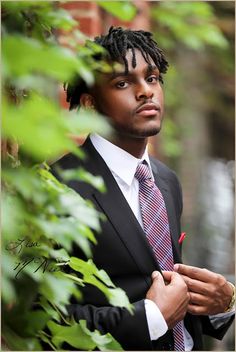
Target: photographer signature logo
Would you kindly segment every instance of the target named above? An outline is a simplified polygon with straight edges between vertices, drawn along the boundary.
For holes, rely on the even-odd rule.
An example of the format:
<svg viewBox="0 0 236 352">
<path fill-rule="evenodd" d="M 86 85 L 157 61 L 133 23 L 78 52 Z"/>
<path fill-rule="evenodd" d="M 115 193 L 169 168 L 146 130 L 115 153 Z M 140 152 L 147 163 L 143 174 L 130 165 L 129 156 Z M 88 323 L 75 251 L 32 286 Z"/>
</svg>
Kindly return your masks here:
<svg viewBox="0 0 236 352">
<path fill-rule="evenodd" d="M 30 267 L 33 271 L 35 273 L 42 269 L 42 273 L 49 272 L 54 272 L 61 271 L 63 266 L 66 265 L 70 261 L 65 261 L 61 258 L 52 259 L 44 256 L 35 256 L 29 255 L 31 256 L 25 256 L 21 258 L 16 262 L 16 266 L 12 269 L 15 271 L 15 279 L 17 279 L 19 275 L 26 267 Z M 41 246 L 40 242 L 30 240 L 26 237 L 20 238 L 15 241 L 10 242 L 6 245 L 5 249 L 9 252 L 14 255 L 19 255 L 19 254 L 23 255 L 24 249 L 28 249 L 37 248 Z"/>
<path fill-rule="evenodd" d="M 6 250 L 14 252 L 18 254 L 19 254 L 25 246 L 25 248 L 40 247 L 40 243 L 39 243 L 35 241 L 31 241 L 25 237 L 26 238 L 21 238 L 15 241 L 9 242 L 6 246 Z"/>
</svg>

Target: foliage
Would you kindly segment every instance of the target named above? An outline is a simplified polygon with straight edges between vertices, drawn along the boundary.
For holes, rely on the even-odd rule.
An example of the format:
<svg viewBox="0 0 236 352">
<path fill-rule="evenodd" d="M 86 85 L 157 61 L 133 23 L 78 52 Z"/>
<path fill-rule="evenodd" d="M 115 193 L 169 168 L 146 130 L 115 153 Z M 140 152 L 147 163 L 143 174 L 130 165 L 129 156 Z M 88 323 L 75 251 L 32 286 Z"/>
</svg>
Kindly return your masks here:
<svg viewBox="0 0 236 352">
<path fill-rule="evenodd" d="M 57 349 L 61 349 L 62 343 L 67 342 L 75 348 L 82 350 L 94 350 L 97 346 L 101 351 L 106 350 L 122 350 L 122 349 L 118 342 L 115 341 L 110 334 L 101 335 L 97 329 L 93 333 L 87 329 L 85 320 L 80 320 L 79 324 L 75 324 L 68 323 L 68 326 L 62 326 L 54 322 L 53 321 L 49 322 L 48 326 L 50 330 L 53 335 L 52 341 L 57 348 Z M 80 336 L 80 339 L 77 337 Z"/>
<path fill-rule="evenodd" d="M 57 3 L 42 1 L 23 2 L 19 1 L 10 2 L 2 1 L 3 95 L 3 139 L 12 146 L 19 145 L 19 154 L 13 155 L 5 148 L 2 174 L 3 186 L 2 227 L 3 231 L 2 280 L 3 341 L 10 350 L 43 350 L 45 346 L 54 350 L 63 349 L 63 342 L 77 349 L 122 349 L 110 334 L 102 335 L 97 331 L 89 332 L 84 321 L 78 323 L 66 316 L 66 306 L 73 295 L 79 302 L 82 298 L 80 288 L 89 282 L 101 289 L 110 304 L 126 308 L 131 311 L 131 306 L 124 292 L 113 284 L 105 272 L 97 268 L 92 261 L 90 243 L 96 244 L 96 239 L 93 232 L 99 232 L 101 217 L 88 201 L 81 198 L 77 193 L 57 180 L 51 173 L 48 163 L 69 151 L 82 158 L 83 156 L 70 136 L 91 131 L 91 125 L 96 131 L 109 132 L 109 128 L 100 116 L 82 111 L 69 114 L 59 108 L 57 94 L 58 86 L 76 74 L 92 85 L 94 78 L 93 72 L 99 65 L 93 60 L 93 53 L 103 51 L 99 46 L 91 44 L 85 48 L 78 44 L 77 38 L 85 36 L 77 30 L 70 42 L 71 49 L 60 47 L 56 41 L 55 30 L 71 31 L 75 23 L 67 11 L 58 8 Z M 88 174 L 84 169 L 64 171 L 57 170 L 65 180 L 74 177 L 90 183 L 102 192 L 106 191 L 102 179 Z M 69 257 L 73 243 L 79 246 L 89 260 Z M 110 70 L 106 64 L 102 62 L 102 69 Z"/>
<path fill-rule="evenodd" d="M 133 18 L 136 14 L 136 9 L 134 5 L 128 1 L 97 1 L 98 4 L 105 10 L 114 16 L 124 21 L 129 21 L 133 19 Z"/>
<path fill-rule="evenodd" d="M 202 2 L 177 2 L 179 3 L 174 2 L 162 2 L 152 10 L 152 14 L 155 19 L 163 30 L 165 29 L 165 36 L 160 36 L 159 40 L 160 44 L 167 48 L 174 48 L 176 41 L 181 43 L 192 49 L 197 50 L 204 49 L 205 45 L 211 45 L 223 48 L 227 48 L 228 43 L 221 31 L 214 22 L 215 18 L 213 8 L 208 3 Z"/>
<path fill-rule="evenodd" d="M 181 142 L 181 133 L 185 133 L 187 130 L 182 130 L 175 119 L 176 111 L 184 106 L 185 87 L 183 75 L 184 65 L 179 64 L 181 51 L 187 56 L 189 52 L 194 52 L 196 57 L 202 54 L 210 57 L 211 52 L 218 49 L 217 57 L 220 60 L 223 51 L 224 55 L 229 49 L 229 43 L 218 24 L 216 20 L 217 18 L 214 10 L 214 6 L 209 2 L 190 1 L 184 2 L 174 1 L 168 2 L 164 2 L 153 3 L 151 14 L 152 14 L 155 37 L 158 43 L 164 50 L 169 60 L 170 66 L 167 75 L 168 75 L 164 87 L 167 107 L 165 116 L 165 120 L 161 137 L 164 154 L 174 161 L 182 154 L 183 150 Z"/>
</svg>

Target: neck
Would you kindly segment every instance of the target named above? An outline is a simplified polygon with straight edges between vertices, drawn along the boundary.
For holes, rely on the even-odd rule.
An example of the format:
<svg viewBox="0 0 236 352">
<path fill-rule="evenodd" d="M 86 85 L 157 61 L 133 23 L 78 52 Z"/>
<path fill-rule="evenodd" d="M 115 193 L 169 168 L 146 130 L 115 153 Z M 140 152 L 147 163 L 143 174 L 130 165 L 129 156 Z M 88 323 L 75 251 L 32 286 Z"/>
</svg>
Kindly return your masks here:
<svg viewBox="0 0 236 352">
<path fill-rule="evenodd" d="M 110 142 L 137 158 L 141 158 L 143 155 L 144 154 L 148 139 L 149 138 L 132 138 L 124 136 L 115 135 L 110 138 Z"/>
</svg>

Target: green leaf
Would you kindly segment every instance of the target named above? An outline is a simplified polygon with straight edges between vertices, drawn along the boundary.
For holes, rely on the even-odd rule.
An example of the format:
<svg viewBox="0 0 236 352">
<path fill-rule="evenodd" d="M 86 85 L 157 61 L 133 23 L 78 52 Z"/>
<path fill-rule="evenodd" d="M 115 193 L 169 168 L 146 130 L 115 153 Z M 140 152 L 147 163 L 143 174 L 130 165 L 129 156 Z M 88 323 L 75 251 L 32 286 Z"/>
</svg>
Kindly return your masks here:
<svg viewBox="0 0 236 352">
<path fill-rule="evenodd" d="M 47 300 L 55 305 L 65 314 L 68 314 L 64 305 L 69 304 L 69 299 L 71 295 L 71 291 L 73 290 L 75 286 L 74 282 L 68 278 L 64 277 L 58 273 L 50 274 L 45 272 L 44 277 L 44 279 L 39 288 L 39 293 L 43 295 Z"/>
<path fill-rule="evenodd" d="M 62 343 L 66 342 L 70 345 L 78 349 L 83 350 L 93 350 L 96 346 L 94 342 L 92 340 L 82 329 L 79 324 L 76 323 L 72 326 L 63 326 L 59 325 L 52 321 L 48 322 L 48 327 L 52 334 L 52 341 L 59 350 L 62 344 Z"/>
<path fill-rule="evenodd" d="M 1 281 L 2 289 L 2 297 L 3 303 L 10 304 L 14 303 L 15 302 L 17 298 L 15 290 L 15 286 L 13 282 L 7 277 L 3 275 L 6 273 L 2 272 L 2 277 Z M 2 263 L 4 259 L 2 257 Z"/>
<path fill-rule="evenodd" d="M 107 274 L 104 270 L 99 270 L 90 258 L 87 262 L 86 262 L 78 258 L 71 257 L 69 264 L 71 268 L 83 274 L 83 278 L 84 282 L 92 285 L 96 287 L 102 291 L 107 298 L 110 304 L 120 307 L 124 307 L 132 313 L 132 306 L 129 302 L 128 298 L 126 294 L 123 290 L 119 288 L 115 288 L 115 286 Z"/>
<path fill-rule="evenodd" d="M 169 31 L 170 40 L 163 39 L 159 36 L 158 41 L 161 45 L 172 48 L 176 47 L 176 40 L 181 43 L 183 43 L 188 47 L 194 50 L 203 50 L 206 45 L 217 47 L 224 49 L 228 47 L 228 41 L 215 23 L 215 17 L 212 6 L 206 2 L 179 2 L 178 4 L 174 2 L 161 2 L 152 8 L 152 18 L 158 22 L 158 26 L 163 26 L 163 32 Z"/>
<path fill-rule="evenodd" d="M 59 322 L 61 321 L 61 318 L 59 314 L 50 304 L 46 299 L 44 296 L 40 296 L 39 301 L 40 306 L 41 306 L 48 315 L 49 316 L 53 319 Z"/>
<path fill-rule="evenodd" d="M 61 205 L 64 209 L 67 209 L 67 212 L 76 219 L 82 222 L 82 224 L 86 225 L 95 230 L 100 231 L 100 224 L 98 218 L 99 214 L 97 210 L 93 207 L 91 202 L 87 201 L 86 201 L 75 192 L 72 189 L 70 193 L 61 194 L 59 198 Z"/>
<path fill-rule="evenodd" d="M 120 288 L 109 288 L 109 296 L 108 294 L 110 304 L 114 306 L 121 307 L 125 307 L 131 314 L 133 310 L 133 309 L 132 305 L 130 303 L 125 291 Z"/>
<path fill-rule="evenodd" d="M 48 322 L 48 326 L 53 336 L 52 341 L 59 349 L 64 341 L 65 342 L 78 349 L 83 350 L 92 350 L 96 347 L 103 351 L 106 350 L 122 350 L 122 348 L 118 342 L 109 334 L 103 335 L 97 330 L 93 332 L 89 331 L 86 326 L 86 320 L 80 320 L 79 324 L 72 321 L 73 326 L 63 326 L 59 325 L 52 321 Z"/>
<path fill-rule="evenodd" d="M 133 19 L 137 12 L 136 8 L 131 2 L 127 1 L 97 1 L 98 5 L 114 16 L 124 21 L 130 21 Z"/>
<path fill-rule="evenodd" d="M 37 310 L 35 311 L 28 312 L 25 314 L 25 318 L 27 322 L 27 326 L 25 328 L 25 333 L 30 335 L 33 336 L 36 334 L 37 334 L 38 330 L 44 329 L 46 325 L 49 320 L 50 316 L 49 314 L 41 310 Z"/>
<path fill-rule="evenodd" d="M 38 15 L 40 15 L 40 19 L 43 24 L 49 26 L 53 28 L 57 28 L 62 29 L 66 31 L 70 30 L 78 24 L 78 22 L 73 19 L 68 11 L 63 10 L 65 9 L 58 8 L 51 11 L 40 11 L 42 12 L 37 11 Z"/>
<path fill-rule="evenodd" d="M 77 284 L 83 287 L 85 286 L 82 279 L 79 279 L 77 276 L 69 274 L 64 274 L 63 272 L 63 276 L 64 276 L 70 279 L 76 283 Z"/>
<path fill-rule="evenodd" d="M 3 58 L 4 63 L 7 67 L 8 72 L 12 76 L 20 76 L 32 73 L 43 73 L 61 81 L 67 80 L 75 73 L 80 71 L 79 65 L 74 53 L 69 49 L 51 45 L 47 45 L 35 39 L 16 35 L 12 36 L 9 35 L 4 37 L 2 42 Z M 16 51 L 18 55 L 15 55 Z"/>
<path fill-rule="evenodd" d="M 27 200 L 33 201 L 39 204 L 44 204 L 47 199 L 47 194 L 43 192 L 43 187 L 42 182 L 34 169 L 27 169 L 23 167 L 19 167 L 17 170 L 17 178 L 16 175 L 16 170 L 12 169 L 7 169 L 3 170 L 3 179 L 9 183 Z"/>
<path fill-rule="evenodd" d="M 13 351 L 40 351 L 43 349 L 42 348 L 39 342 L 36 338 L 30 338 L 22 337 L 17 334 L 7 326 L 5 325 L 2 332 L 2 336 L 6 343 L 9 349 Z"/>
<path fill-rule="evenodd" d="M 56 351 L 57 350 L 55 346 L 53 345 L 51 341 L 51 337 L 48 337 L 46 333 L 43 331 L 39 331 L 37 335 L 38 337 L 39 338 L 44 342 L 50 346 L 52 350 Z"/>
<path fill-rule="evenodd" d="M 2 226 L 3 239 L 7 240 L 8 241 L 15 240 L 20 233 L 21 233 L 22 227 L 21 228 L 22 223 L 22 219 L 24 219 L 26 214 L 25 211 L 24 204 L 22 204 L 21 200 L 18 198 L 6 192 L 5 192 L 3 193 L 2 194 L 2 206 L 1 210 Z"/>
<path fill-rule="evenodd" d="M 48 253 L 50 257 L 57 259 L 60 259 L 61 262 L 65 262 L 69 261 L 70 257 L 66 250 L 64 248 L 58 249 L 54 249 L 50 248 Z"/>
<path fill-rule="evenodd" d="M 78 230 L 81 235 L 87 238 L 92 242 L 95 244 L 97 244 L 97 241 L 93 233 L 89 227 L 79 222 L 78 225 Z"/>
<path fill-rule="evenodd" d="M 57 106 L 45 98 L 32 94 L 31 97 L 19 106 L 10 106 L 4 102 L 3 107 L 3 133 L 4 137 L 12 139 L 13 138 L 19 141 L 21 145 L 21 149 L 36 159 L 40 161 L 57 157 L 61 154 L 64 154 L 65 150 L 70 150 L 77 149 L 75 143 L 66 136 L 67 130 L 66 124 L 63 119 L 62 114 L 58 106 Z"/>
<path fill-rule="evenodd" d="M 96 132 L 105 137 L 110 135 L 111 129 L 111 128 L 107 121 L 105 117 L 94 111 L 82 108 L 81 108 L 77 111 L 71 111 L 68 115 L 68 128 L 70 131 L 72 135 L 85 134 L 91 133 L 92 131 Z"/>
<path fill-rule="evenodd" d="M 101 192 L 105 192 L 106 190 L 106 188 L 103 180 L 101 176 L 95 176 L 85 170 L 86 169 L 80 168 L 76 168 L 78 169 L 74 169 L 60 170 L 60 174 L 66 182 L 67 181 L 74 180 L 83 181 L 89 184 L 90 184 Z"/>
<path fill-rule="evenodd" d="M 93 276 L 94 275 L 98 277 L 102 282 L 108 286 L 109 286 L 114 288 L 115 286 L 112 282 L 109 277 L 105 271 L 101 269 L 101 270 L 98 269 L 91 259 L 90 259 L 86 262 L 83 260 L 75 257 L 71 257 L 70 260 L 69 265 L 75 270 L 81 272 L 85 275 L 89 275 Z"/>
<path fill-rule="evenodd" d="M 228 48 L 229 46 L 227 39 L 224 36 L 218 27 L 213 24 L 209 24 L 207 29 L 206 31 L 202 31 L 202 39 L 207 43 L 210 45 L 224 49 Z"/>
<path fill-rule="evenodd" d="M 32 8 L 39 9 L 43 8 L 41 9 L 50 10 L 51 7 L 50 4 L 44 1 L 4 1 L 2 4 L 3 7 L 8 13 L 13 14 L 23 10 L 32 10 Z"/>
<path fill-rule="evenodd" d="M 120 344 L 114 339 L 110 333 L 108 333 L 105 335 L 101 335 L 101 333 L 97 330 L 96 330 L 93 332 L 92 332 L 87 328 L 85 320 L 80 320 L 79 322 L 82 329 L 88 336 L 90 336 L 95 343 L 98 348 L 102 351 L 113 350 L 123 350 Z"/>
<path fill-rule="evenodd" d="M 15 260 L 16 258 L 11 254 L 7 251 L 10 241 L 5 241 L 3 245 L 4 246 L 4 250 L 2 254 L 2 270 L 3 272 L 5 277 L 13 278 L 14 277 L 14 273 L 13 269 L 15 266 Z"/>
</svg>

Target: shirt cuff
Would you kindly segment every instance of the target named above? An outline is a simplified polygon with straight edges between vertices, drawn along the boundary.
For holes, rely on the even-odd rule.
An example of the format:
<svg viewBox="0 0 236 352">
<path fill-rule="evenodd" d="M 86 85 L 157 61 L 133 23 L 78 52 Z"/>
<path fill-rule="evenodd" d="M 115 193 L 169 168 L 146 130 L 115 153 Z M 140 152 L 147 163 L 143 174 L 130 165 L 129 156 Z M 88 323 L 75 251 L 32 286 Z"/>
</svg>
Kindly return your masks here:
<svg viewBox="0 0 236 352">
<path fill-rule="evenodd" d="M 144 301 L 146 314 L 148 327 L 149 332 L 151 340 L 155 340 L 159 338 L 164 335 L 167 331 L 168 327 L 164 318 L 157 305 L 152 301 L 148 299 L 145 299 Z"/>
<path fill-rule="evenodd" d="M 229 321 L 231 316 L 235 314 L 235 308 L 233 307 L 229 312 L 221 313 L 214 315 L 209 315 L 209 318 L 211 323 L 215 329 L 219 328 L 220 327 Z"/>
</svg>

